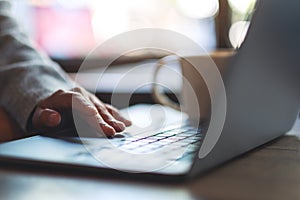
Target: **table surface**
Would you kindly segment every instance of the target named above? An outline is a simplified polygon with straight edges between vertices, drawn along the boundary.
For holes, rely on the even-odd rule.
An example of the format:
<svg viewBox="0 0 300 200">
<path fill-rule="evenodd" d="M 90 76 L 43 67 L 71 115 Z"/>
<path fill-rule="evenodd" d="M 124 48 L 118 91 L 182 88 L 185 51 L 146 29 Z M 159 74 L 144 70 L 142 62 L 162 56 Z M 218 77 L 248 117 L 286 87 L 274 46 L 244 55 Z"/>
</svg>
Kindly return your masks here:
<svg viewBox="0 0 300 200">
<path fill-rule="evenodd" d="M 206 174 L 187 182 L 168 183 L 150 182 L 138 180 L 133 180 L 102 177 L 100 174 L 95 177 L 91 176 L 79 175 L 72 173 L 62 173 L 41 171 L 37 172 L 33 170 L 7 167 L 0 164 L 0 200 L 24 200 L 47 199 L 66 200 L 70 199 L 74 200 L 81 199 L 87 200 L 94 199 L 164 199 L 180 200 L 201 199 L 274 199 L 300 199 L 300 123 L 298 122 L 293 130 L 286 135 L 236 159 Z"/>
</svg>

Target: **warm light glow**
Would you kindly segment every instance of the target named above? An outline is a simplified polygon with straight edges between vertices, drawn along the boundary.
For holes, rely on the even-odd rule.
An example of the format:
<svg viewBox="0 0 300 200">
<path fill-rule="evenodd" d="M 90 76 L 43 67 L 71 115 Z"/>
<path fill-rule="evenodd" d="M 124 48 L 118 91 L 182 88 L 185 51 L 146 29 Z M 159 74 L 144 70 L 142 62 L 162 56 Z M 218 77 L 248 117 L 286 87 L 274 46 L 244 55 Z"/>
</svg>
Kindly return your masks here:
<svg viewBox="0 0 300 200">
<path fill-rule="evenodd" d="M 229 32 L 229 38 L 231 43 L 234 48 L 239 48 L 242 43 L 244 40 L 248 30 L 250 22 L 246 21 L 240 21 L 233 24 L 232 25 Z"/>
<path fill-rule="evenodd" d="M 29 0 L 28 3 L 32 4 L 30 5 L 39 6 L 48 6 L 52 4 L 53 4 L 53 0 Z"/>
<path fill-rule="evenodd" d="M 57 0 L 57 4 L 58 3 L 62 6 L 69 9 L 74 9 L 81 8 L 87 6 L 88 6 L 89 2 L 90 1 L 84 0 Z"/>
<path fill-rule="evenodd" d="M 19 2 L 15 8 L 15 12 L 18 19 L 22 25 L 27 27 L 32 38 L 37 41 L 38 45 L 49 54 L 56 57 L 74 57 L 85 56 L 89 50 L 109 39 L 121 33 L 132 30 L 142 28 L 159 28 L 172 30 L 185 35 L 209 50 L 214 49 L 216 45 L 215 36 L 215 26 L 213 17 L 217 14 L 219 7 L 219 0 L 148 0 L 144 1 L 138 0 L 10 0 Z M 108 50 L 106 54 L 111 54 L 114 50 Z M 64 48 L 59 44 L 65 43 Z"/>
<path fill-rule="evenodd" d="M 103 42 L 103 41 L 116 35 L 128 30 L 129 16 L 126 1 L 110 0 L 109 1 L 105 0 L 98 0 L 96 1 L 95 1 L 92 8 L 94 13 L 93 15 L 92 22 L 92 27 L 94 32 L 95 38 L 98 42 Z"/>
<path fill-rule="evenodd" d="M 219 6 L 218 0 L 177 0 L 178 7 L 182 12 L 185 15 L 192 18 L 208 18 L 213 16 L 218 12 Z"/>
<path fill-rule="evenodd" d="M 245 14 L 254 7 L 256 0 L 228 0 L 229 3 L 232 8 L 233 9 L 241 13 Z"/>
</svg>

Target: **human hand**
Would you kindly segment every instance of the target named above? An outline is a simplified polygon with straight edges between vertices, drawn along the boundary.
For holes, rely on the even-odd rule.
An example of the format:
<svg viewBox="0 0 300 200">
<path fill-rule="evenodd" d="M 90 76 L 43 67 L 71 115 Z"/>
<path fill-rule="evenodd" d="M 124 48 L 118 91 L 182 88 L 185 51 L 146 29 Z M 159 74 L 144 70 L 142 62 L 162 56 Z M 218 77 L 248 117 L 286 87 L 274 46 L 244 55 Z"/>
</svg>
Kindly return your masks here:
<svg viewBox="0 0 300 200">
<path fill-rule="evenodd" d="M 32 119 L 32 125 L 34 129 L 39 130 L 45 130 L 57 127 L 60 125 L 63 117 L 72 118 L 72 110 L 78 112 L 83 119 L 96 130 L 101 133 L 107 136 L 114 136 L 116 132 L 120 132 L 124 130 L 126 126 L 130 126 L 131 122 L 123 117 L 116 108 L 110 105 L 106 104 L 101 101 L 95 96 L 84 89 L 80 87 L 77 87 L 70 91 L 58 90 L 53 94 L 49 97 L 39 102 L 33 114 Z"/>
</svg>

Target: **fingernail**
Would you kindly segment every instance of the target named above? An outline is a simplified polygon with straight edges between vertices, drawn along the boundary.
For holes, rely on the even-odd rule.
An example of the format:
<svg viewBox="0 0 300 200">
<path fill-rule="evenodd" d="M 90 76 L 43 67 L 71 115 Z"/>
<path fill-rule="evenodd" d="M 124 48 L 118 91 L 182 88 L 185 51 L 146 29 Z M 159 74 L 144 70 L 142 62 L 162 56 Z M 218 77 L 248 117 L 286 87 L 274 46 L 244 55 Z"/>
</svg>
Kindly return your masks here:
<svg viewBox="0 0 300 200">
<path fill-rule="evenodd" d="M 132 125 L 132 122 L 124 117 L 122 117 L 122 123 L 123 121 L 125 125 L 128 126 Z"/>
<path fill-rule="evenodd" d="M 124 123 L 122 122 L 117 122 L 118 126 L 123 129 L 127 128 L 126 127 Z"/>
<path fill-rule="evenodd" d="M 55 113 L 51 113 L 48 117 L 48 122 L 52 124 L 58 124 L 59 123 L 58 120 L 58 115 Z"/>
<path fill-rule="evenodd" d="M 131 121 L 126 119 L 125 124 L 127 126 L 131 126 L 132 124 L 132 122 Z"/>
<path fill-rule="evenodd" d="M 111 121 L 112 124 L 116 131 L 119 131 L 117 132 L 125 130 L 126 127 L 124 123 L 119 121 Z"/>
<path fill-rule="evenodd" d="M 103 131 L 106 136 L 114 136 L 115 134 L 116 133 L 114 128 L 106 124 L 104 124 L 104 128 L 105 127 Z"/>
</svg>

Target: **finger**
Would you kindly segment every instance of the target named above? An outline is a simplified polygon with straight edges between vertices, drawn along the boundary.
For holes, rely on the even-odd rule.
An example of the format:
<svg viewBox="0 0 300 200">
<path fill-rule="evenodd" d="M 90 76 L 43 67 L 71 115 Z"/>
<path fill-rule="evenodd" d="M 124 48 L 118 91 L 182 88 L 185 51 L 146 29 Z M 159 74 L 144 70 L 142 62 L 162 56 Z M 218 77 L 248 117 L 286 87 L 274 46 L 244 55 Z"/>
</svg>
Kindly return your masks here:
<svg viewBox="0 0 300 200">
<path fill-rule="evenodd" d="M 96 129 L 99 132 L 105 135 L 110 137 L 115 135 L 116 131 L 114 127 L 107 123 L 99 113 L 96 107 L 92 103 L 81 95 L 74 94 L 72 99 L 73 111 L 77 112 L 81 115 L 85 115 L 84 116 L 89 125 Z"/>
<path fill-rule="evenodd" d="M 116 131 L 119 131 L 113 126 L 112 125 L 114 124 L 108 124 L 107 122 L 98 111 L 94 104 L 87 99 L 83 96 L 81 95 L 76 95 L 79 93 L 75 93 L 75 94 L 72 99 L 73 101 L 73 107 L 77 112 L 77 109 L 80 113 L 84 113 L 86 117 L 88 123 L 97 130 L 105 135 L 110 137 L 115 135 Z"/>
<path fill-rule="evenodd" d="M 111 105 L 107 104 L 105 104 L 105 106 L 109 113 L 116 119 L 123 122 L 126 126 L 131 126 L 132 124 L 132 122 L 121 115 L 119 111 Z"/>
<path fill-rule="evenodd" d="M 116 131 L 113 127 L 106 123 L 100 115 L 99 114 L 95 116 L 88 116 L 85 121 L 88 122 L 89 125 L 99 132 L 109 137 L 111 137 L 115 135 Z"/>
<path fill-rule="evenodd" d="M 105 105 L 99 100 L 95 97 L 93 96 L 89 98 L 96 107 L 98 111 L 104 120 L 106 122 L 114 128 L 117 132 L 121 132 L 121 131 L 125 130 L 125 124 L 123 122 L 119 121 L 112 116 L 108 110 L 107 110 Z"/>
<path fill-rule="evenodd" d="M 38 129 L 51 128 L 56 127 L 60 124 L 61 120 L 61 116 L 60 113 L 54 110 L 50 109 L 45 109 L 38 107 L 36 109 L 32 119 L 33 126 Z"/>
<path fill-rule="evenodd" d="M 125 129 L 126 128 L 124 123 L 117 120 L 112 117 L 111 115 L 105 108 L 105 111 L 102 107 L 96 106 L 97 107 L 100 114 L 104 120 L 104 121 L 110 125 L 118 132 L 124 131 Z"/>
<path fill-rule="evenodd" d="M 108 112 L 106 108 L 100 100 L 96 97 L 85 90 L 79 87 L 77 87 L 72 90 L 75 92 L 77 92 L 82 94 L 86 97 L 88 97 L 87 100 L 93 107 L 96 107 L 97 111 L 105 122 L 109 125 L 115 129 L 115 131 L 120 132 L 124 130 L 125 128 L 125 127 L 124 123 L 117 120 Z"/>
</svg>

